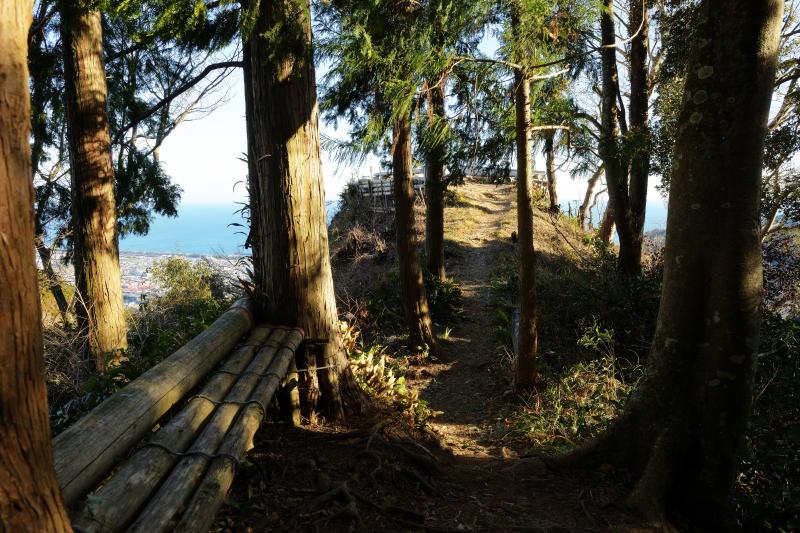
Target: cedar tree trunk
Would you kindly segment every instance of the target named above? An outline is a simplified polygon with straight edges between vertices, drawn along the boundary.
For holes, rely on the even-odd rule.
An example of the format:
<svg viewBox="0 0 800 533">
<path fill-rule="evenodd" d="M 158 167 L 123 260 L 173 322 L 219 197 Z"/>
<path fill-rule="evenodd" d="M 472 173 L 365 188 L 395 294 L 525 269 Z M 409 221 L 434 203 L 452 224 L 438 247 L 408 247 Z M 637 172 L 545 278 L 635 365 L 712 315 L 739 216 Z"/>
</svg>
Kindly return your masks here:
<svg viewBox="0 0 800 533">
<path fill-rule="evenodd" d="M 30 106 L 28 86 L 27 41 L 32 15 L 32 2 L 21 0 L 0 0 L 0 114 L 0 241 L 2 245 L 0 256 L 0 443 L 0 531 L 71 531 L 63 506 L 53 467 L 43 360 L 40 306 L 34 251 L 33 195 L 29 138 L 30 128 Z"/>
<path fill-rule="evenodd" d="M 127 348 L 127 331 L 124 314 L 117 237 L 117 226 L 114 181 L 106 103 L 107 89 L 103 57 L 101 16 L 99 11 L 89 11 L 79 6 L 78 0 L 65 0 L 62 4 L 61 34 L 64 45 L 65 98 L 71 167 L 75 282 L 82 301 L 76 305 L 79 327 L 87 332 L 87 349 L 99 371 L 106 370 L 107 365 L 114 366 L 122 352 Z"/>
<path fill-rule="evenodd" d="M 439 355 L 432 325 L 422 271 L 418 259 L 415 227 L 411 129 L 410 117 L 400 117 L 395 123 L 392 155 L 393 159 L 393 178 L 396 225 L 396 245 L 399 264 L 400 294 L 409 331 L 412 347 L 428 348 L 432 354 Z"/>
<path fill-rule="evenodd" d="M 273 2 L 262 2 L 249 44 L 252 108 L 247 118 L 252 128 L 252 157 L 256 175 L 250 179 L 253 229 L 253 239 L 257 293 L 262 296 L 263 318 L 272 323 L 302 327 L 308 338 L 325 339 L 326 343 L 310 346 L 308 352 L 314 361 L 298 361 L 303 366 L 332 366 L 316 372 L 320 385 L 320 404 L 329 418 L 342 418 L 347 411 L 359 409 L 361 397 L 360 389 L 353 376 L 339 335 L 337 309 L 330 263 L 319 140 L 318 110 L 309 5 L 306 0 L 277 0 Z M 268 36 L 277 27 L 281 27 L 281 40 L 270 40 Z"/>
<path fill-rule="evenodd" d="M 446 185 L 444 173 L 445 149 L 443 142 L 439 142 L 427 149 L 426 158 L 425 187 L 426 199 L 426 216 L 425 239 L 428 269 L 431 274 L 440 280 L 445 280 L 444 249 L 444 196 L 446 189 Z M 429 91 L 429 101 L 431 124 L 435 119 L 444 120 L 445 114 L 445 80 L 441 79 L 436 86 Z"/>
<path fill-rule="evenodd" d="M 533 209 L 532 158 L 530 118 L 530 81 L 525 73 L 517 69 L 515 75 L 516 144 L 517 174 L 518 251 L 519 255 L 519 298 L 520 316 L 515 385 L 519 390 L 529 390 L 536 384 L 538 373 L 538 341 L 535 278 L 535 256 L 533 226 Z"/>
<path fill-rule="evenodd" d="M 764 141 L 773 85 L 784 1 L 706 0 L 701 6 L 700 22 L 690 61 L 675 150 L 675 166 L 669 200 L 663 288 L 657 326 L 644 377 L 624 413 L 600 438 L 560 460 L 569 464 L 610 462 L 629 470 L 636 481 L 627 503 L 653 519 L 661 519 L 675 512 L 694 520 L 702 528 L 725 530 L 732 526 L 731 490 L 738 471 L 744 433 L 750 410 L 758 344 L 762 285 L 762 264 L 759 228 L 759 196 Z"/>
</svg>

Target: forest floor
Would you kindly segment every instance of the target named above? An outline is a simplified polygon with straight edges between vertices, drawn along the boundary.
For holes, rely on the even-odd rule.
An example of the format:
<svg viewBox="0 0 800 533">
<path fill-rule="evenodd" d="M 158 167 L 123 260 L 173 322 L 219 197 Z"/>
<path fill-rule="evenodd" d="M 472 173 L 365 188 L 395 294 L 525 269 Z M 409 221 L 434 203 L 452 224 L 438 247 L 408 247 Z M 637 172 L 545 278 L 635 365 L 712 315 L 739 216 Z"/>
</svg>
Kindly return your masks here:
<svg viewBox="0 0 800 533">
<path fill-rule="evenodd" d="M 593 531 L 610 530 L 651 531 L 616 505 L 624 473 L 605 468 L 589 472 L 552 472 L 538 459 L 524 457 L 533 450 L 501 432 L 503 416 L 511 399 L 510 360 L 497 345 L 490 284 L 493 270 L 515 252 L 510 236 L 516 225 L 512 186 L 471 183 L 456 189 L 456 203 L 446 211 L 446 260 L 448 275 L 460 284 L 463 300 L 461 319 L 455 322 L 441 346 L 448 363 L 437 362 L 430 358 L 415 360 L 397 370 L 434 414 L 422 423 L 385 405 L 337 426 L 316 421 L 295 429 L 278 424 L 264 425 L 217 523 L 219 530 L 244 531 Z M 543 261 L 577 260 L 582 246 L 577 230 L 553 221 L 545 213 L 537 212 L 537 249 Z M 334 267 L 340 300 L 357 301 L 358 287 L 386 277 L 394 262 L 378 257 L 343 263 L 338 260 L 334 243 Z M 392 245 L 378 243 L 381 250 Z"/>
</svg>

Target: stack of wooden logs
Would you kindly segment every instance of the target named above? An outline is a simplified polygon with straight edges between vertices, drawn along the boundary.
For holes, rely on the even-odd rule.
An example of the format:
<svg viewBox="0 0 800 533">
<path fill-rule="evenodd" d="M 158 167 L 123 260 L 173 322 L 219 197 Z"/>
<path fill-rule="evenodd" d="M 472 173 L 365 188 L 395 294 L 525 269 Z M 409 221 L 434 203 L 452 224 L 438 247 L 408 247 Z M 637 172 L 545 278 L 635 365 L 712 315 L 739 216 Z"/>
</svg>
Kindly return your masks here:
<svg viewBox="0 0 800 533">
<path fill-rule="evenodd" d="M 303 331 L 297 328 L 262 326 L 252 328 L 252 319 L 245 303 L 233 307 L 204 332 L 167 359 L 118 392 L 54 440 L 57 473 L 65 500 L 71 509 L 77 531 L 98 532 L 127 530 L 143 532 L 208 530 L 231 485 L 236 470 L 266 414 L 265 410 L 281 386 L 292 380 L 296 385 L 295 353 L 303 341 Z M 188 394 L 185 404 L 159 427 L 155 426 L 168 411 Z M 297 391 L 295 387 L 287 409 L 297 413 Z M 111 476 L 107 477 L 123 456 L 129 456 Z M 231 352 L 237 343 L 249 330 L 249 335 Z M 100 486 L 84 499 L 86 493 L 101 482 Z M 211 374 L 199 390 L 196 385 Z"/>
</svg>

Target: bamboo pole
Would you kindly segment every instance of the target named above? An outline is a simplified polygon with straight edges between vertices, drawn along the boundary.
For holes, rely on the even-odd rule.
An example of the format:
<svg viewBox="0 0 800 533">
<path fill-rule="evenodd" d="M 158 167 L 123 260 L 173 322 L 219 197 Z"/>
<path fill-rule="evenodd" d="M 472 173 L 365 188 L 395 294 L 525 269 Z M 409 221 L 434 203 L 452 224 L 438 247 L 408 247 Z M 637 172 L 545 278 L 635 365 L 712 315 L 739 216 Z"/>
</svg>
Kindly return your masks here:
<svg viewBox="0 0 800 533">
<path fill-rule="evenodd" d="M 178 463 L 128 531 L 140 533 L 155 533 L 168 529 L 175 514 L 191 496 L 202 477 L 209 461 L 208 456 L 215 454 L 237 415 L 248 400 L 261 379 L 257 374 L 263 374 L 270 364 L 286 334 L 285 329 L 274 329 L 267 341 L 247 368 L 247 372 L 240 377 L 222 404 L 218 405 L 213 415 L 187 453 Z"/>
<path fill-rule="evenodd" d="M 195 495 L 174 531 L 192 533 L 200 531 L 208 531 L 231 486 L 238 464 L 243 460 L 245 452 L 253 447 L 253 438 L 261 424 L 265 414 L 257 404 L 253 403 L 245 407 L 219 448 L 219 453 L 224 454 L 212 460 L 210 467 Z M 270 374 L 259 383 L 249 399 L 264 405 L 268 404 L 280 385 L 280 376 L 285 375 L 303 338 L 302 330 L 295 329 L 287 337 L 270 366 Z"/>
<path fill-rule="evenodd" d="M 223 358 L 253 325 L 250 302 L 241 299 L 205 330 L 169 357 L 113 395 L 53 440 L 54 464 L 58 481 L 65 503 L 72 507 L 90 490 L 95 487 L 119 460 L 150 431 L 160 418 L 204 378 Z"/>
<path fill-rule="evenodd" d="M 185 451 L 214 410 L 215 404 L 196 397 L 152 437 L 150 443 L 156 445 L 142 447 L 98 490 L 87 498 L 87 502 L 73 524 L 86 533 L 118 531 L 130 522 L 140 507 L 144 505 L 178 459 L 170 450 L 180 453 Z M 257 327 L 243 344 L 233 353 L 200 391 L 199 395 L 220 402 L 236 382 L 237 377 L 251 362 L 256 352 L 267 339 L 271 330 L 267 327 Z"/>
</svg>

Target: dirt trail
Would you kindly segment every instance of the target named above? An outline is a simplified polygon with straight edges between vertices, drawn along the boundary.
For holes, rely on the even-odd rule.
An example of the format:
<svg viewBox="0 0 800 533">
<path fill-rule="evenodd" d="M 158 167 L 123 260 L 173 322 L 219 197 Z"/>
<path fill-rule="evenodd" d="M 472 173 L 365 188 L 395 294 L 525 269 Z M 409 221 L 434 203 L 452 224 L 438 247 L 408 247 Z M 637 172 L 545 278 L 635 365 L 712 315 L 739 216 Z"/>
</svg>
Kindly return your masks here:
<svg viewBox="0 0 800 533">
<path fill-rule="evenodd" d="M 511 247 L 510 234 L 505 227 L 512 209 L 513 188 L 509 185 L 471 184 L 458 189 L 462 203 L 470 204 L 447 212 L 446 242 L 445 246 L 449 253 L 447 274 L 461 285 L 464 303 L 463 318 L 453 329 L 448 341 L 443 343 L 443 352 L 454 361 L 448 364 L 430 365 L 412 385 L 419 389 L 422 397 L 433 411 L 441 413 L 428 422 L 455 455 L 477 457 L 502 457 L 502 450 L 490 439 L 488 423 L 492 405 L 503 396 L 503 386 L 490 375 L 491 363 L 495 357 L 495 334 L 491 308 L 490 275 L 498 255 Z"/>
<path fill-rule="evenodd" d="M 600 472 L 558 473 L 549 471 L 541 461 L 513 459 L 493 430 L 507 387 L 507 360 L 498 365 L 490 285 L 491 272 L 502 256 L 513 251 L 510 236 L 516 225 L 512 185 L 495 186 L 471 183 L 455 189 L 460 205 L 446 211 L 446 262 L 449 276 L 457 280 L 463 290 L 463 319 L 457 322 L 442 348 L 453 362 L 415 366 L 405 377 L 438 414 L 423 427 L 408 423 L 408 418 L 384 409 L 349 419 L 346 425 L 311 423 L 294 429 L 272 421 L 261 429 L 225 507 L 217 521 L 217 528 L 226 531 L 493 531 L 644 531 L 609 504 L 618 498 L 613 481 Z"/>
</svg>

